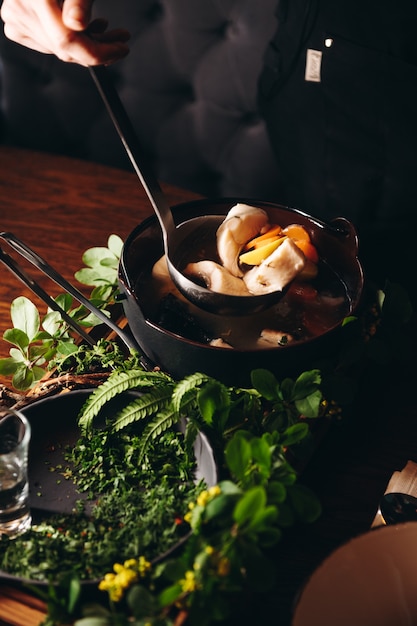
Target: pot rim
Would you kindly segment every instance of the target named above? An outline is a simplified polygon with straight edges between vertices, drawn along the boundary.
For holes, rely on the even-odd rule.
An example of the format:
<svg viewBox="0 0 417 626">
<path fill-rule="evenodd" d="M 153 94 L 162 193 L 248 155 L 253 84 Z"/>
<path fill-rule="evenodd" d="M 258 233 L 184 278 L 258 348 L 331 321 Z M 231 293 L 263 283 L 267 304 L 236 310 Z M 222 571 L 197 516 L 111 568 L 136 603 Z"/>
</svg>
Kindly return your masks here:
<svg viewBox="0 0 417 626">
<path fill-rule="evenodd" d="M 350 293 L 349 311 L 339 321 L 323 333 L 287 345 L 245 349 L 233 348 L 233 353 L 250 354 L 267 353 L 284 350 L 293 352 L 318 341 L 323 337 L 327 337 L 341 327 L 345 318 L 354 314 L 360 304 L 364 288 L 364 277 L 362 265 L 358 256 L 359 245 L 357 232 L 355 226 L 347 218 L 337 217 L 327 223 L 299 209 L 271 201 L 233 197 L 223 198 L 202 198 L 173 205 L 172 210 L 175 219 L 177 213 L 183 210 L 209 206 L 216 207 L 220 205 L 233 205 L 239 202 L 267 209 L 268 207 L 284 211 L 296 216 L 322 230 L 326 229 L 333 235 L 349 246 L 350 253 L 357 270 L 356 278 L 357 288 L 354 299 Z M 133 298 L 146 325 L 162 335 L 166 335 L 181 342 L 200 349 L 209 350 L 217 350 L 221 352 L 230 352 L 230 348 L 212 345 L 189 339 L 162 327 L 144 315 L 141 304 L 134 287 L 129 279 L 129 271 L 127 267 L 127 253 L 137 236 L 153 225 L 157 225 L 157 215 L 150 215 L 137 225 L 125 240 L 121 253 L 118 271 L 119 282 L 122 286 L 126 298 Z"/>
</svg>

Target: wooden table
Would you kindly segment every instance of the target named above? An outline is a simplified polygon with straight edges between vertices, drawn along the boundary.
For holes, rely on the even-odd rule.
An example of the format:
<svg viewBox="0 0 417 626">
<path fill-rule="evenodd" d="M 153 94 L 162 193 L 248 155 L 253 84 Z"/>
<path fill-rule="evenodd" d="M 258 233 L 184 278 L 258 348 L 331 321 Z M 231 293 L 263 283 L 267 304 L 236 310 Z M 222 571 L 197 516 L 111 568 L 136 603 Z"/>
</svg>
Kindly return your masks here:
<svg viewBox="0 0 417 626">
<path fill-rule="evenodd" d="M 415 377 L 415 367 L 406 374 L 388 375 L 386 381 L 375 381 L 374 394 L 365 396 L 352 416 L 333 425 L 303 474 L 302 480 L 316 491 L 322 501 L 323 515 L 314 525 L 290 530 L 276 551 L 278 574 L 276 592 L 270 600 L 262 602 L 257 610 L 270 618 L 263 623 L 285 626 L 289 624 L 291 611 L 297 592 L 320 561 L 343 542 L 369 528 L 386 485 L 393 471 L 402 468 L 408 460 L 417 460 L 417 410 L 413 395 L 406 392 L 408 383 Z M 81 255 L 88 247 L 106 245 L 109 234 L 115 233 L 124 238 L 152 209 L 134 174 L 65 158 L 32 153 L 4 147 L 0 149 L 0 229 L 11 231 L 39 253 L 67 279 L 73 281 L 73 273 L 82 266 Z M 43 604 L 24 590 L 3 583 L 0 587 L 0 626 L 37 626 L 44 613 Z M 2 266 L 0 288 L 0 336 L 10 326 L 10 302 L 21 294 L 34 297 Z M 169 201 L 173 204 L 193 198 L 193 194 L 166 186 Z M 58 290 L 46 279 L 41 279 L 42 284 L 52 295 Z M 9 346 L 0 340 L 0 356 L 7 356 Z"/>
<path fill-rule="evenodd" d="M 136 225 L 152 213 L 152 208 L 135 174 L 86 162 L 50 155 L 0 147 L 0 230 L 12 232 L 53 266 L 68 280 L 88 295 L 90 288 L 85 289 L 74 280 L 74 273 L 83 266 L 81 258 L 84 251 L 93 246 L 106 246 L 109 235 L 114 233 L 124 239 Z M 35 626 L 39 623 L 42 612 L 42 603 L 19 591 L 0 584 L 0 625 Z M 41 311 L 46 307 L 1 264 L 0 269 L 0 358 L 7 357 L 10 346 L 1 339 L 5 330 L 12 327 L 10 316 L 10 305 L 13 299 L 23 294 L 35 302 Z M 30 265 L 25 265 L 27 271 L 34 276 L 48 293 L 54 296 L 63 291 L 48 279 L 42 276 Z M 164 185 L 170 203 L 174 204 L 196 198 L 195 194 Z M 0 383 L 10 385 L 10 381 L 0 378 Z"/>
</svg>

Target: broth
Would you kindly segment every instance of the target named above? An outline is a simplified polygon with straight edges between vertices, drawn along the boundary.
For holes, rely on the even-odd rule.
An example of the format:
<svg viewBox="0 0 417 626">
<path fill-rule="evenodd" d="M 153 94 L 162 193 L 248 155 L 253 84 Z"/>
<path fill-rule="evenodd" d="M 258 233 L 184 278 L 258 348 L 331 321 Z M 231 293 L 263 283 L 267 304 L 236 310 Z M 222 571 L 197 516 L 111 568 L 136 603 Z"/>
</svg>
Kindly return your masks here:
<svg viewBox="0 0 417 626">
<path fill-rule="evenodd" d="M 351 305 L 345 285 L 326 263 L 320 260 L 318 277 L 306 283 L 294 282 L 280 302 L 263 312 L 247 316 L 237 317 L 225 317 L 205 312 L 185 300 L 172 283 L 166 269 L 166 276 L 157 280 L 152 277 L 150 272 L 146 274 L 142 273 L 135 290 L 141 307 L 147 319 L 164 329 L 191 340 L 204 344 L 216 340 L 220 340 L 220 347 L 233 348 L 240 350 L 254 350 L 274 348 L 308 340 L 324 333 L 339 324 L 344 317 L 350 313 Z"/>
</svg>

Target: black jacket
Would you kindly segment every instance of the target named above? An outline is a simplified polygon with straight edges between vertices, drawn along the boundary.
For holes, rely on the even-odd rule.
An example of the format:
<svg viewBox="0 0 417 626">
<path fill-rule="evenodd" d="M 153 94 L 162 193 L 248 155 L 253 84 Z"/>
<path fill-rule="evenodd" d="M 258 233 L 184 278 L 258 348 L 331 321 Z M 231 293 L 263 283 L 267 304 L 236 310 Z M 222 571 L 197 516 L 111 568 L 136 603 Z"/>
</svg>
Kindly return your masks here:
<svg viewBox="0 0 417 626">
<path fill-rule="evenodd" d="M 366 242 L 372 240 L 374 250 L 386 244 L 390 246 L 397 232 L 403 235 L 415 227 L 417 211 L 417 23 L 417 1 L 409 0 L 281 0 L 277 13 L 278 29 L 268 49 L 260 82 L 260 104 L 284 176 L 285 202 L 327 219 L 343 214 L 353 220 Z M 306 74 L 306 59 L 313 54 L 313 68 Z"/>
</svg>

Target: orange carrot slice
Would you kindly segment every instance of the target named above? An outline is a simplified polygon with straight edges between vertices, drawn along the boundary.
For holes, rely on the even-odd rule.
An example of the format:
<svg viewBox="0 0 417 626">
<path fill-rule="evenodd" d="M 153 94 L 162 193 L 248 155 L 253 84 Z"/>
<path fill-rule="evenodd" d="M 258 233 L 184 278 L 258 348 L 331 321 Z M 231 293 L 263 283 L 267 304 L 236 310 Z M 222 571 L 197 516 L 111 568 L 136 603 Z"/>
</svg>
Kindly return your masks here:
<svg viewBox="0 0 417 626">
<path fill-rule="evenodd" d="M 283 237 L 277 237 L 273 238 L 271 242 L 248 251 L 239 256 L 239 262 L 243 264 L 252 265 L 259 265 L 282 243 L 287 238 Z"/>
<path fill-rule="evenodd" d="M 283 229 L 283 234 L 287 235 L 296 241 L 310 241 L 310 236 L 306 229 L 302 226 L 298 224 L 291 224 Z"/>
<path fill-rule="evenodd" d="M 273 236 L 266 238 L 261 241 L 257 241 L 254 245 L 251 245 L 249 249 L 251 250 L 256 249 L 258 249 L 278 240 L 283 238 L 283 237 L 279 235 L 277 236 Z"/>
<path fill-rule="evenodd" d="M 248 250 L 259 247 L 259 245 L 264 245 L 265 240 L 278 237 L 281 234 L 282 230 L 281 226 L 277 225 L 271 225 L 271 227 L 264 233 L 252 239 L 245 244 L 243 250 Z"/>
<path fill-rule="evenodd" d="M 309 241 L 301 240 L 294 240 L 294 242 L 297 246 L 304 254 L 306 258 L 314 263 L 318 263 L 319 257 L 317 250 L 313 244 Z"/>
</svg>

